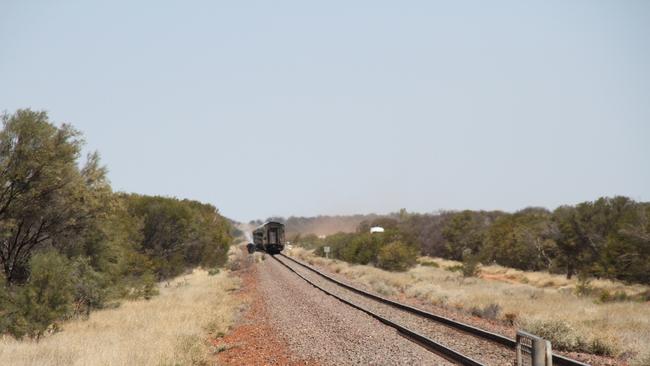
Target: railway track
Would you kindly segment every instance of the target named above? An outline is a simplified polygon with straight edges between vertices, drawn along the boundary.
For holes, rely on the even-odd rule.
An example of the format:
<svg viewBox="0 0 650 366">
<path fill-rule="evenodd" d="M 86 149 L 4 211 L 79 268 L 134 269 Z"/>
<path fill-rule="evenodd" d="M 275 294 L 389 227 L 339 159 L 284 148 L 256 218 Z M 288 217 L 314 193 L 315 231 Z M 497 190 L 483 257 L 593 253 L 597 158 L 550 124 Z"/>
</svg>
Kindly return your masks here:
<svg viewBox="0 0 650 366">
<path fill-rule="evenodd" d="M 409 339 L 434 352 L 462 365 L 513 365 L 515 358 L 515 340 L 466 324 L 373 294 L 340 281 L 294 258 L 280 254 L 272 257 L 277 261 L 304 280 L 316 288 L 396 329 Z M 563 366 L 589 366 L 584 363 L 553 353 L 553 364 Z"/>
</svg>

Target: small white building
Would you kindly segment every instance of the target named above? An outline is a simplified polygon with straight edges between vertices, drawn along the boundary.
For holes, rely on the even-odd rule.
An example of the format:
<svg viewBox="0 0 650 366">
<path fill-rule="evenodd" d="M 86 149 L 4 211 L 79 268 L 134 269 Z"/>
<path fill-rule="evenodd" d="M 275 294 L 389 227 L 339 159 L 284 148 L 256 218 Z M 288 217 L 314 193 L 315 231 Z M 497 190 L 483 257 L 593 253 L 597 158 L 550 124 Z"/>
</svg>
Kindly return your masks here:
<svg viewBox="0 0 650 366">
<path fill-rule="evenodd" d="M 370 233 L 382 233 L 384 232 L 384 228 L 383 227 L 375 226 L 370 228 Z"/>
</svg>

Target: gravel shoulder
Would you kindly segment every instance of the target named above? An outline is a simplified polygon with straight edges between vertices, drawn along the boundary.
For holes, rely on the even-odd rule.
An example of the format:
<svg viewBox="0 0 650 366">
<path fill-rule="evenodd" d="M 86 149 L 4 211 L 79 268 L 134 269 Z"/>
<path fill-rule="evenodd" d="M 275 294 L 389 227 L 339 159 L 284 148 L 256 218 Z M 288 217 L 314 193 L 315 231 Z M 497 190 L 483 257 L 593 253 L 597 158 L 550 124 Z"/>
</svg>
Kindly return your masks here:
<svg viewBox="0 0 650 366">
<path fill-rule="evenodd" d="M 310 285 L 271 258 L 256 264 L 259 294 L 263 298 L 271 326 L 286 343 L 292 359 L 312 360 L 323 365 L 452 365 L 453 363 L 427 350 L 403 337 L 397 332 L 364 313 L 344 304 Z"/>
</svg>

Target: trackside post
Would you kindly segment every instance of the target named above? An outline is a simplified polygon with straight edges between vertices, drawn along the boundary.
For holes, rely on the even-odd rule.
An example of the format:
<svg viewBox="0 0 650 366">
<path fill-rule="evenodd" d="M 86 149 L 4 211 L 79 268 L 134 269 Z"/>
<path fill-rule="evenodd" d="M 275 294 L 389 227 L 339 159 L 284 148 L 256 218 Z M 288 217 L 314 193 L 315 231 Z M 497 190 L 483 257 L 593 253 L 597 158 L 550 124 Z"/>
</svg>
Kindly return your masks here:
<svg viewBox="0 0 650 366">
<path fill-rule="evenodd" d="M 542 338 L 526 332 L 524 331 L 518 331 L 516 338 L 516 348 L 517 366 L 552 366 L 552 348 L 550 342 Z"/>
</svg>

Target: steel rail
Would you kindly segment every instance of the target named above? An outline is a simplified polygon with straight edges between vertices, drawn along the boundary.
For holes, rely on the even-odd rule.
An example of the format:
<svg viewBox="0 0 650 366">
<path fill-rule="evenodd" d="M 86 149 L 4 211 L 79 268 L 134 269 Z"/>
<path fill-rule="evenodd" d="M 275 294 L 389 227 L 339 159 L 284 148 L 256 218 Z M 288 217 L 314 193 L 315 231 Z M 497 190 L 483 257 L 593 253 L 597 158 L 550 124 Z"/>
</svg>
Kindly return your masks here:
<svg viewBox="0 0 650 366">
<path fill-rule="evenodd" d="M 280 253 L 279 255 L 305 268 L 338 285 L 361 295 L 420 316 L 432 320 L 442 323 L 455 329 L 463 331 L 475 336 L 481 337 L 514 349 L 517 342 L 513 339 L 460 322 L 416 308 L 412 306 L 388 299 L 344 283 L 300 261 Z M 591 365 L 553 353 L 553 364 L 560 366 L 589 366 Z"/>
<path fill-rule="evenodd" d="M 430 339 L 425 336 L 398 324 L 371 311 L 349 301 L 331 292 L 316 284 L 273 255 L 271 257 L 312 286 L 342 302 L 371 316 L 374 318 L 406 335 L 406 338 L 422 346 L 428 350 L 438 354 L 442 354 L 447 358 L 467 366 L 485 366 L 485 365 L 473 359 Z M 283 257 L 287 258 L 284 254 Z"/>
</svg>

